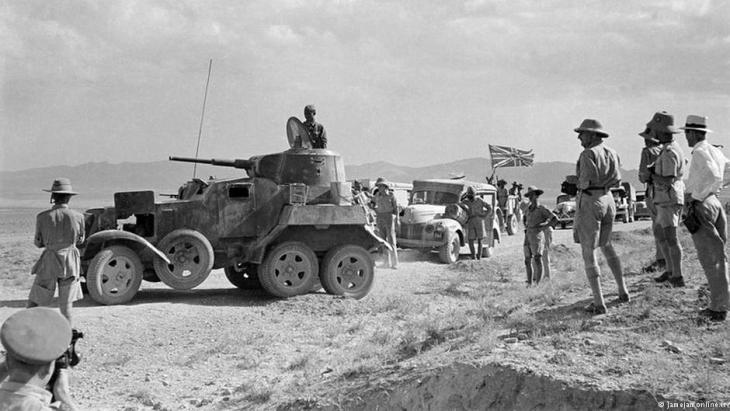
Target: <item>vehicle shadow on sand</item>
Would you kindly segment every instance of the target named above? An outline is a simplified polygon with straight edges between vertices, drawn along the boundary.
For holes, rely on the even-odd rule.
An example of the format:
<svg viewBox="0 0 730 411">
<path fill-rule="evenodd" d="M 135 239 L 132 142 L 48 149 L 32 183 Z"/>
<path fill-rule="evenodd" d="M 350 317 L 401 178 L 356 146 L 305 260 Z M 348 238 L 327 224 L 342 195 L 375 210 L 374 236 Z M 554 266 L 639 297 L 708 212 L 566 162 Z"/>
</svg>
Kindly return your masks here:
<svg viewBox="0 0 730 411">
<path fill-rule="evenodd" d="M 264 306 L 286 300 L 271 296 L 262 289 L 256 290 L 243 290 L 235 288 L 210 288 L 206 289 L 186 290 L 160 289 L 141 289 L 130 302 L 122 305 L 129 306 L 162 303 L 208 306 L 248 307 Z M 27 299 L 0 300 L 0 308 L 26 308 Z M 74 308 L 80 308 L 102 306 L 87 295 L 81 300 L 74 302 Z M 290 298 L 289 300 L 295 300 L 301 298 L 310 298 L 315 297 L 334 298 L 321 291 Z M 57 299 L 53 300 L 52 307 L 58 307 Z"/>
</svg>

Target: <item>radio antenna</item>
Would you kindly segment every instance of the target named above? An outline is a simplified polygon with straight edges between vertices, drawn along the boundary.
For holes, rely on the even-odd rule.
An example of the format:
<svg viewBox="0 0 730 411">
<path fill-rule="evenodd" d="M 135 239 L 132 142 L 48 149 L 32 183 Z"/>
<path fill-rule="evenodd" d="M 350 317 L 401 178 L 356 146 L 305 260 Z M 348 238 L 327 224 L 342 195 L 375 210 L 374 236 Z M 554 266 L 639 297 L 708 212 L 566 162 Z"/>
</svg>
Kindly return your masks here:
<svg viewBox="0 0 730 411">
<path fill-rule="evenodd" d="M 199 149 L 202 132 L 205 111 L 207 99 L 208 90 L 212 67 L 212 59 L 209 59 L 209 65 L 208 74 L 206 82 L 204 98 L 202 108 L 201 118 L 199 128 L 199 132 L 197 140 L 197 144 L 196 148 L 195 157 L 196 161 L 198 159 Z M 196 178 L 197 163 L 194 165 L 193 178 Z"/>
</svg>

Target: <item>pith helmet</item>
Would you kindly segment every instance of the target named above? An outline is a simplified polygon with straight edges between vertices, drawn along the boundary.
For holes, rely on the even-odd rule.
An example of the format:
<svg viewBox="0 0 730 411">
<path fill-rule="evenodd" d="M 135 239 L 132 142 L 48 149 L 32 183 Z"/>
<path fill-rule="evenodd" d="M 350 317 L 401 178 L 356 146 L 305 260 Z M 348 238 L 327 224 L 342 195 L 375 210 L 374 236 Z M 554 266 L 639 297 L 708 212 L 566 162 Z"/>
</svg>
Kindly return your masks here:
<svg viewBox="0 0 730 411">
<path fill-rule="evenodd" d="M 609 135 L 603 128 L 602 124 L 598 120 L 594 119 L 586 119 L 582 121 L 579 127 L 575 128 L 574 131 L 579 133 L 583 131 L 591 131 L 596 133 L 604 137 L 608 137 Z"/>
<path fill-rule="evenodd" d="M 44 189 L 42 190 L 44 191 L 57 194 L 64 194 L 75 195 L 79 193 L 73 191 L 70 179 L 66 178 L 59 178 L 54 181 L 50 190 Z"/>
<path fill-rule="evenodd" d="M 538 196 L 543 194 L 545 192 L 535 186 L 529 186 L 527 189 L 526 193 L 524 195 L 525 197 L 529 197 L 530 195 L 534 195 Z"/>
<path fill-rule="evenodd" d="M 0 341 L 9 354 L 25 363 L 34 364 L 47 364 L 58 358 L 69 346 L 72 335 L 71 327 L 68 321 L 57 310 L 43 307 L 35 307 L 19 311 L 8 317 L 0 329 Z"/>
<path fill-rule="evenodd" d="M 661 112 L 656 112 L 653 117 L 651 121 L 647 123 L 647 127 L 657 132 L 666 133 L 670 133 L 675 134 L 680 132 L 674 125 L 674 116 L 664 111 Z"/>
<path fill-rule="evenodd" d="M 707 129 L 706 121 L 707 117 L 703 116 L 693 115 L 689 115 L 687 118 L 686 123 L 684 127 L 680 127 L 680 129 L 687 130 L 693 130 L 702 131 L 708 133 L 712 132 L 712 130 Z"/>
</svg>

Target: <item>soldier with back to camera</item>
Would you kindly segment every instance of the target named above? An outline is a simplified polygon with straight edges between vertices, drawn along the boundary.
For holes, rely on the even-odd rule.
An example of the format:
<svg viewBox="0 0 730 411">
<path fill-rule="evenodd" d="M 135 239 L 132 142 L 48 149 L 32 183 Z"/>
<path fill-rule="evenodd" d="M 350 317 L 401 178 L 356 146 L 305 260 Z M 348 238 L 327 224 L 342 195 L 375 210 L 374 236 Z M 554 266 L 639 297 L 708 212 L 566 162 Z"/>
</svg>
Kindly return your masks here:
<svg viewBox="0 0 730 411">
<path fill-rule="evenodd" d="M 58 290 L 60 311 L 73 326 L 72 309 L 73 302 L 83 298 L 79 280 L 81 272 L 79 247 L 84 242 L 85 236 L 84 218 L 82 214 L 69 208 L 68 204 L 72 196 L 77 194 L 72 188 L 70 180 L 66 178 L 59 178 L 54 181 L 51 190 L 43 190 L 51 193 L 51 202 L 55 205 L 50 209 L 37 214 L 34 241 L 36 246 L 45 249 L 30 272 L 36 276 L 28 298 L 28 307 L 43 306 L 49 306 L 54 298 L 56 287 Z"/>
<path fill-rule="evenodd" d="M 574 240 L 581 245 L 586 275 L 592 290 L 593 302 L 584 309 L 591 314 L 605 314 L 606 308 L 600 282 L 600 269 L 596 260 L 595 249 L 600 248 L 613 275 L 618 287 L 618 302 L 628 302 L 630 298 L 624 281 L 620 259 L 614 249 L 610 238 L 616 211 L 615 204 L 610 188 L 618 186 L 621 178 L 620 171 L 620 161 L 616 151 L 603 144 L 603 140 L 609 137 L 599 121 L 592 119 L 585 119 L 578 128 L 574 129 L 584 150 L 580 154 L 576 169 L 577 183 L 576 212 L 574 222 Z"/>
</svg>

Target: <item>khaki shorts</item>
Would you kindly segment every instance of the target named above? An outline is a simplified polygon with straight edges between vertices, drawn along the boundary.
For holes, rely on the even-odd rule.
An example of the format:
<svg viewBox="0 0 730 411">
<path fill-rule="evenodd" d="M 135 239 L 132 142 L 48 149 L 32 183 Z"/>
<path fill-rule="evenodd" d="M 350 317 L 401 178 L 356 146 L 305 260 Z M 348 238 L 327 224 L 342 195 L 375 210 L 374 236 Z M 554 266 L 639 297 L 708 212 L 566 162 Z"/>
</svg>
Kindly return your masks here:
<svg viewBox="0 0 730 411">
<path fill-rule="evenodd" d="M 613 197 L 610 192 L 602 195 L 596 193 L 589 195 L 583 193 L 579 193 L 576 201 L 577 208 L 574 221 L 573 233 L 575 242 L 587 246 L 594 248 L 601 247 L 610 244 L 610 238 L 616 211 Z"/>
<path fill-rule="evenodd" d="M 669 204 L 667 205 L 657 205 L 656 207 L 657 211 L 654 223 L 655 224 L 663 228 L 674 227 L 678 227 L 683 206 L 678 204 Z"/>
<path fill-rule="evenodd" d="M 40 306 L 51 306 L 57 286 L 59 289 L 59 298 L 68 299 L 71 303 L 82 299 L 83 295 L 80 284 L 78 279 L 74 277 L 70 277 L 65 279 L 49 278 L 44 276 L 36 276 L 29 295 L 28 299 L 36 304 Z M 60 306 L 69 301 L 59 301 Z"/>
<path fill-rule="evenodd" d="M 544 229 L 528 229 L 525 234 L 525 239 L 523 245 L 523 249 L 525 257 L 529 258 L 543 255 L 545 251 L 546 245 L 546 235 Z"/>
</svg>

